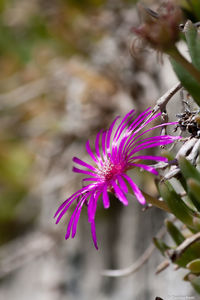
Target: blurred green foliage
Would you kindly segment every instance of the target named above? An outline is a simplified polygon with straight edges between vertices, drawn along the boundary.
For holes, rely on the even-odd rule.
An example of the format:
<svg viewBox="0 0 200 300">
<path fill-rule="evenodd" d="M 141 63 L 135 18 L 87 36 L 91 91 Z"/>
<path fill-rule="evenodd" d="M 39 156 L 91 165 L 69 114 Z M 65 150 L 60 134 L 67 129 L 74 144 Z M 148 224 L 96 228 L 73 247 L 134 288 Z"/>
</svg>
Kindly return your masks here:
<svg viewBox="0 0 200 300">
<path fill-rule="evenodd" d="M 177 3 L 182 6 L 182 8 L 184 11 L 186 15 L 186 17 L 194 22 L 198 22 L 200 19 L 200 2 L 196 0 L 178 0 Z"/>
<path fill-rule="evenodd" d="M 104 1 L 50 1 L 49 3 L 46 1 L 38 1 L 33 5 L 33 10 L 26 12 L 27 8 L 23 1 L 16 1 L 12 0 L 10 1 L 1 1 L 0 28 L 0 57 L 7 56 L 11 59 L 23 64 L 29 62 L 32 58 L 33 50 L 41 44 L 47 45 L 56 51 L 64 51 L 64 53 L 73 54 L 75 50 L 78 50 L 78 41 L 81 37 L 81 28 L 76 28 L 75 24 L 77 20 L 85 10 L 96 9 Z M 13 13 L 13 20 L 8 19 Z M 76 39 L 73 38 L 76 31 Z M 22 7 L 20 9 L 20 2 L 22 3 Z M 26 15 L 28 13 L 28 18 Z"/>
<path fill-rule="evenodd" d="M 33 161 L 32 156 L 25 148 L 25 147 L 18 142 L 9 142 L 2 144 L 0 151 L 0 244 L 6 242 L 10 239 L 15 237 L 22 232 L 28 229 L 32 222 L 34 216 L 29 212 L 25 213 L 31 218 L 27 218 L 26 215 L 21 215 L 21 208 L 29 191 L 30 169 Z"/>
<path fill-rule="evenodd" d="M 0 56 L 9 56 L 9 58 L 19 60 L 18 63 L 26 63 L 31 60 L 33 51 L 38 45 L 43 44 L 47 45 L 56 51 L 66 55 L 71 55 L 76 52 L 87 55 L 86 46 L 89 41 L 96 38 L 100 35 L 93 28 L 85 26 L 80 22 L 84 19 L 93 18 L 98 11 L 103 5 L 107 5 L 107 1 L 103 0 L 86 0 L 80 1 L 76 0 L 40 1 L 34 1 L 29 5 L 34 8 L 27 12 L 26 10 L 28 6 L 23 4 L 27 1 L 22 0 L 18 1 L 14 0 L 4 1 L 6 0 L 0 0 Z M 132 5 L 136 3 L 136 0 L 123 0 L 124 3 Z M 8 19 L 12 13 L 13 15 L 13 20 Z"/>
</svg>

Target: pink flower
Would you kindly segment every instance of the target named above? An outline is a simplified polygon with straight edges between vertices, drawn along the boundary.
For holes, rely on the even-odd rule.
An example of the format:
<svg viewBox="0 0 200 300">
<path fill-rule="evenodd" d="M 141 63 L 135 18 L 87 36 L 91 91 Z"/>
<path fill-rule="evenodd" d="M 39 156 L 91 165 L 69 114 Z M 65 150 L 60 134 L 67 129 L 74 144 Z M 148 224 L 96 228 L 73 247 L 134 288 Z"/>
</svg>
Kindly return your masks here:
<svg viewBox="0 0 200 300">
<path fill-rule="evenodd" d="M 161 115 L 159 114 L 149 117 L 153 111 L 149 108 L 135 118 L 135 113 L 132 109 L 122 120 L 118 126 L 114 129 L 116 122 L 119 118 L 118 116 L 106 131 L 101 131 L 97 134 L 95 142 L 95 150 L 93 153 L 88 140 L 86 144 L 86 149 L 94 164 L 89 164 L 76 157 L 72 159 L 81 168 L 73 167 L 73 171 L 87 176 L 83 179 L 83 183 L 88 183 L 81 188 L 65 201 L 58 209 L 55 215 L 57 218 L 56 224 L 60 221 L 63 216 L 68 210 L 71 205 L 75 202 L 76 206 L 68 224 L 67 231 L 65 238 L 68 239 L 71 233 L 72 239 L 75 236 L 78 222 L 82 208 L 86 204 L 88 212 L 88 220 L 91 226 L 92 237 L 95 246 L 98 250 L 95 227 L 95 215 L 98 201 L 101 196 L 103 203 L 105 209 L 109 208 L 110 204 L 108 192 L 112 192 L 124 205 L 128 205 L 128 200 L 126 196 L 128 192 L 128 187 L 132 190 L 139 202 L 144 205 L 145 199 L 142 193 L 136 184 L 127 173 L 128 170 L 137 167 L 145 170 L 155 175 L 158 175 L 157 170 L 151 166 L 139 162 L 143 160 L 168 162 L 167 158 L 161 156 L 141 155 L 137 153 L 142 150 L 172 143 L 180 137 L 166 135 L 162 135 L 144 138 L 143 135 L 159 127 L 166 125 L 178 124 L 176 122 L 166 123 L 155 126 L 142 132 L 142 129 L 149 123 Z M 82 169 L 82 167 L 87 169 Z"/>
</svg>

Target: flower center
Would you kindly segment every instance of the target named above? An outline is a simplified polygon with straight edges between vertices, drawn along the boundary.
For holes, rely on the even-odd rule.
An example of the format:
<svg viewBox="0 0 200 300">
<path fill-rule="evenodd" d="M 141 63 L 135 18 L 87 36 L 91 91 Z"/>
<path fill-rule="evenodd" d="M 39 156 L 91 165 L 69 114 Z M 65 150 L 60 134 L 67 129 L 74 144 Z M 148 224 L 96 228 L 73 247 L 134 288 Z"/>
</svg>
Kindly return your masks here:
<svg viewBox="0 0 200 300">
<path fill-rule="evenodd" d="M 112 179 L 117 175 L 123 172 L 125 168 L 125 167 L 124 163 L 119 163 L 121 162 L 114 164 L 109 160 L 107 161 L 106 161 L 99 171 L 99 175 L 103 180 L 108 181 Z"/>
</svg>

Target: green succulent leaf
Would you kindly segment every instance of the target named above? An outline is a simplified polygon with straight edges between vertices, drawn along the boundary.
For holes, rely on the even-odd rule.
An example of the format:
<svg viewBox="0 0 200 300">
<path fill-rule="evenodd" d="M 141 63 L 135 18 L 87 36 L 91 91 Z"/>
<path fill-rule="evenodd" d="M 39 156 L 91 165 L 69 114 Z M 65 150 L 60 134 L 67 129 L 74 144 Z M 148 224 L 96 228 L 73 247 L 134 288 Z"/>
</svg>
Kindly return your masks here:
<svg viewBox="0 0 200 300">
<path fill-rule="evenodd" d="M 165 255 L 165 251 L 169 249 L 170 249 L 170 247 L 160 239 L 155 237 L 153 238 L 153 242 L 156 248 L 161 252 L 164 257 Z"/>
<path fill-rule="evenodd" d="M 186 281 L 190 282 L 198 294 L 199 292 L 200 294 L 200 276 L 197 276 L 191 272 L 187 273 L 183 278 L 184 281 Z"/>
<path fill-rule="evenodd" d="M 190 56 L 192 60 L 192 62 L 195 67 L 200 70 L 200 54 L 199 56 L 200 50 L 200 37 L 198 34 L 197 29 L 190 20 L 188 20 L 185 26 L 185 35 L 187 43 Z"/>
<path fill-rule="evenodd" d="M 176 244 L 177 245 L 181 244 L 185 239 L 185 238 L 178 228 L 169 220 L 166 220 L 165 223 L 167 230 L 172 238 Z"/>
<path fill-rule="evenodd" d="M 200 276 L 196 277 L 195 277 L 190 281 L 192 285 L 196 291 L 196 292 L 200 294 Z"/>
<path fill-rule="evenodd" d="M 196 168 L 186 159 L 184 157 L 180 157 L 179 162 L 179 164 L 181 171 L 186 183 L 184 187 L 186 190 L 190 199 L 195 207 L 200 213 L 200 174 Z"/>
<path fill-rule="evenodd" d="M 200 174 L 196 168 L 184 157 L 182 155 L 179 159 L 179 166 L 183 175 L 184 176 L 186 180 L 190 178 L 192 178 L 198 181 L 199 183 L 200 181 Z"/>
<path fill-rule="evenodd" d="M 189 72 L 179 63 L 173 58 L 170 58 L 171 63 L 175 73 L 183 86 L 190 94 L 196 102 L 199 106 L 200 104 L 200 85 L 197 81 L 197 80 L 193 78 Z"/>
<path fill-rule="evenodd" d="M 195 197 L 196 201 L 198 201 L 200 206 L 200 182 L 192 178 L 189 178 L 187 182 L 190 193 Z"/>
<path fill-rule="evenodd" d="M 198 21 L 200 18 L 200 2 L 196 0 L 184 0 L 185 3 L 186 1 L 189 10 L 196 18 Z"/>
<path fill-rule="evenodd" d="M 196 259 L 187 264 L 186 268 L 187 267 L 192 273 L 200 273 L 200 258 Z"/>
<path fill-rule="evenodd" d="M 169 182 L 164 183 L 166 184 L 161 184 L 159 187 L 160 193 L 162 197 L 167 204 L 173 214 L 180 220 L 189 227 L 193 228 L 193 211 L 186 205 L 182 199 L 176 192 Z"/>
</svg>

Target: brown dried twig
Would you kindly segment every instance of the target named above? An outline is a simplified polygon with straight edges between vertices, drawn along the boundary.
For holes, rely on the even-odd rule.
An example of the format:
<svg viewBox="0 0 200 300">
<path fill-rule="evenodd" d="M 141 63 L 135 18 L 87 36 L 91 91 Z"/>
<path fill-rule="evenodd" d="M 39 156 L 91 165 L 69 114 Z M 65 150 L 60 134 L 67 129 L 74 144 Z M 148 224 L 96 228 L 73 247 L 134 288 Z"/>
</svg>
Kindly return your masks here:
<svg viewBox="0 0 200 300">
<path fill-rule="evenodd" d="M 200 241 L 200 232 L 197 232 L 199 233 L 193 235 L 185 240 L 184 241 L 184 242 L 179 245 L 175 250 L 171 249 L 166 251 L 171 261 L 174 262 L 182 256 L 183 254 L 187 249 L 189 247 L 193 244 L 198 241 Z"/>
<path fill-rule="evenodd" d="M 155 106 L 153 107 L 152 114 L 147 118 L 149 119 L 153 115 L 160 110 L 161 112 L 165 112 L 166 110 L 166 106 L 170 100 L 182 87 L 181 83 L 179 82 L 176 84 L 162 96 L 157 100 Z"/>
<path fill-rule="evenodd" d="M 162 118 L 164 122 L 164 123 L 168 122 L 168 115 L 166 110 L 166 106 L 171 99 L 182 87 L 181 83 L 179 82 L 176 84 L 162 96 L 157 100 L 155 105 L 152 110 L 152 112 L 148 117 L 146 121 L 147 121 L 156 113 L 160 110 L 162 114 Z M 163 126 L 162 130 L 163 134 L 166 134 L 166 126 Z"/>
</svg>

